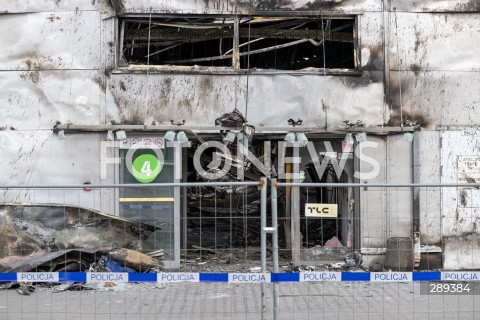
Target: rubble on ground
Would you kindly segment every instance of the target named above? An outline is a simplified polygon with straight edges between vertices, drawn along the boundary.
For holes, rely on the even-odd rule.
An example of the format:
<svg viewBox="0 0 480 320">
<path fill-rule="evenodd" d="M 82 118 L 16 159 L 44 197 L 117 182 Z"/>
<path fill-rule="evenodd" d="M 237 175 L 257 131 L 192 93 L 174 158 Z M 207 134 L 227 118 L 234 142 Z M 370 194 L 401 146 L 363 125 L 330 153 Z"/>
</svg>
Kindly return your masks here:
<svg viewBox="0 0 480 320">
<path fill-rule="evenodd" d="M 47 205 L 9 204 L 0 204 L 0 246 L 3 250 L 0 254 L 0 272 L 158 272 L 163 270 L 163 263 L 164 253 L 163 249 L 155 248 L 149 252 L 144 252 L 144 243 L 155 237 L 155 232 L 160 228 L 139 222 L 105 214 L 96 211 L 66 206 Z M 16 288 L 21 295 L 29 295 L 39 286 L 52 286 L 53 292 L 58 292 L 66 290 L 93 289 L 104 287 L 106 283 L 96 284 L 84 284 L 69 281 L 62 283 L 21 283 L 13 282 L 0 284 L 0 289 Z M 113 283 L 105 286 L 117 290 L 123 286 Z"/>
<path fill-rule="evenodd" d="M 361 254 L 357 251 L 355 251 L 350 253 L 345 256 L 345 261 L 349 267 L 358 267 L 362 264 L 363 260 Z"/>
</svg>

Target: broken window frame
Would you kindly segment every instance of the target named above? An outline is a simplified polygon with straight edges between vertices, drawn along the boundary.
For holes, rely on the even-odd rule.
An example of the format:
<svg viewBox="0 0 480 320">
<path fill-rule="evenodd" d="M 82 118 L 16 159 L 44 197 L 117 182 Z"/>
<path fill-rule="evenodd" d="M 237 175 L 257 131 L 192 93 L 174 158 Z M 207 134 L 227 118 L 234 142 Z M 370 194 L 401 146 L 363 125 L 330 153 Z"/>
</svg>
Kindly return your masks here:
<svg viewBox="0 0 480 320">
<path fill-rule="evenodd" d="M 319 41 L 308 39 L 295 40 L 290 42 L 285 45 L 271 46 L 264 49 L 246 52 L 241 52 L 241 48 L 248 43 L 240 43 L 241 35 L 241 30 L 240 25 L 243 19 L 249 19 L 249 16 L 241 15 L 218 16 L 198 15 L 173 16 L 163 15 L 157 15 L 151 19 L 184 18 L 198 19 L 205 18 L 228 19 L 233 19 L 233 29 L 232 48 L 221 56 L 205 57 L 188 59 L 190 63 L 198 61 L 209 61 L 214 59 L 223 60 L 231 59 L 231 64 L 224 66 L 201 66 L 201 68 L 196 68 L 192 65 L 157 63 L 129 64 L 125 58 L 124 53 L 126 49 L 124 45 L 126 34 L 125 26 L 127 21 L 141 21 L 151 23 L 149 17 L 127 16 L 119 18 L 118 29 L 119 27 L 119 40 L 117 66 L 117 70 L 122 67 L 133 68 L 137 67 L 144 68 L 148 66 L 152 67 L 162 67 L 161 70 L 166 70 L 173 71 L 177 70 L 186 71 L 184 67 L 190 67 L 190 71 L 197 69 L 213 69 L 222 70 L 227 72 L 242 73 L 253 70 L 261 72 L 287 73 L 308 72 L 330 74 L 358 73 L 360 70 L 360 63 L 358 50 L 359 46 L 358 25 L 358 15 L 331 16 L 311 16 L 307 15 L 299 16 L 296 15 L 270 16 L 263 15 L 262 18 L 272 19 L 287 20 L 294 19 L 298 20 L 305 19 L 313 21 L 322 19 L 322 26 L 324 21 L 331 20 L 352 20 L 352 25 L 346 25 L 347 28 L 352 27 L 351 36 L 351 41 L 353 45 L 352 59 L 353 67 L 349 68 L 309 67 L 302 69 L 257 68 L 248 66 L 242 68 L 240 61 L 242 56 L 280 49 L 294 45 L 298 42 L 310 42 L 316 46 L 321 45 L 322 41 L 329 41 L 325 38 L 327 32 L 319 29 L 324 38 Z M 346 33 L 333 36 L 337 32 L 331 33 L 328 31 L 328 37 L 341 40 Z M 254 42 L 265 38 L 257 38 L 258 40 L 250 38 L 250 26 L 248 27 L 250 43 Z M 341 32 L 345 27 L 341 28 L 337 31 Z M 306 33 L 314 31 L 306 30 Z M 152 40 L 149 34 L 149 41 Z M 182 62 L 182 58 L 178 61 Z M 347 42 L 345 37 L 344 41 Z"/>
</svg>

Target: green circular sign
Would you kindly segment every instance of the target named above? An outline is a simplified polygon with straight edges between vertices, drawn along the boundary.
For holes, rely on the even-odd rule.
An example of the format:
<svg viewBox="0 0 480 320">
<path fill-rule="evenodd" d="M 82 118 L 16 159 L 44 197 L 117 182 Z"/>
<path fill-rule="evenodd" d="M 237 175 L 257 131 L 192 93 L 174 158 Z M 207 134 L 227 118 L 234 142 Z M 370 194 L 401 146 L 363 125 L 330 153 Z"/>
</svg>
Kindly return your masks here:
<svg viewBox="0 0 480 320">
<path fill-rule="evenodd" d="M 156 156 L 149 154 L 144 154 L 139 156 L 133 161 L 132 168 L 132 173 L 136 180 L 143 183 L 147 183 L 151 182 L 156 179 L 162 168 L 160 162 Z"/>
</svg>

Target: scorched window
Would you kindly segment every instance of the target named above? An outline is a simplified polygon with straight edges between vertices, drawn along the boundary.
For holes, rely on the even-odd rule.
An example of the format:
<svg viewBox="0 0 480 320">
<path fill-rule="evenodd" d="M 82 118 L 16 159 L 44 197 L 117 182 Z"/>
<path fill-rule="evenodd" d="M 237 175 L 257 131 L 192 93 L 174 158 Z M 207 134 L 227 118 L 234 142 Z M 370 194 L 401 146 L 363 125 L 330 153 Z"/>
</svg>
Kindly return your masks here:
<svg viewBox="0 0 480 320">
<path fill-rule="evenodd" d="M 223 67 L 237 69 L 253 69 L 302 70 L 311 68 L 318 69 L 355 69 L 357 65 L 355 59 L 355 31 L 356 21 L 355 17 L 236 17 L 178 17 L 126 18 L 121 21 L 121 59 L 130 65 L 145 65 Z"/>
</svg>

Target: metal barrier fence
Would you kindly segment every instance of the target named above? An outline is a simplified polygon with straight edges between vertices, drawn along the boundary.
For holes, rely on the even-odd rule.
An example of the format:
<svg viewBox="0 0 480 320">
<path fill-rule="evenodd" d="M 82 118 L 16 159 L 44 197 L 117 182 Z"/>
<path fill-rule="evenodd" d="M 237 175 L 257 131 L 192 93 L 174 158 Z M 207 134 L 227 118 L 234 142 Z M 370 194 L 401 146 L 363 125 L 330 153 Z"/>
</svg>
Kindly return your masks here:
<svg viewBox="0 0 480 320">
<path fill-rule="evenodd" d="M 292 195 L 291 215 L 285 214 L 279 218 L 280 225 L 288 225 L 290 230 L 283 230 L 291 235 L 292 261 L 297 265 L 326 261 L 341 261 L 346 253 L 357 250 L 367 255 L 384 255 L 389 238 L 408 238 L 417 246 L 409 249 L 416 252 L 416 263 L 420 260 L 419 253 L 440 253 L 447 240 L 480 234 L 476 228 L 477 213 L 480 208 L 480 183 L 446 183 L 416 184 L 367 183 L 293 183 L 277 182 L 273 178 L 271 191 L 276 194 L 276 190 L 289 188 Z M 331 239 L 330 249 L 340 246 L 343 250 L 324 252 L 321 247 Z M 461 264 L 456 265 L 448 264 L 448 269 L 475 269 Z M 335 214 L 329 214 L 327 210 L 334 210 Z M 320 208 L 326 212 L 319 212 Z M 431 270 L 427 265 L 426 269 Z"/>
<path fill-rule="evenodd" d="M 220 314 L 224 318 L 290 319 L 322 316 L 327 319 L 390 317 L 393 309 L 408 318 L 448 312 L 439 301 L 430 298 L 427 285 L 443 282 L 470 285 L 472 299 L 480 290 L 480 273 L 462 270 L 479 269 L 475 244 L 480 234 L 476 226 L 480 204 L 480 184 L 287 183 L 264 179 L 259 182 L 242 182 L 51 186 L 2 186 L 0 190 L 3 198 L 13 200 L 0 205 L 0 276 L 0 287 L 5 288 L 15 282 L 63 283 L 49 289 L 51 301 L 54 290 L 92 287 L 98 290 L 125 290 L 97 299 L 100 304 L 122 296 L 133 306 L 136 302 L 134 281 L 139 283 L 142 298 L 157 306 L 160 301 L 170 303 L 166 318 L 177 319 Z M 10 311 L 17 299 L 0 290 L 0 316 L 4 300 Z M 475 308 L 462 311 L 459 304 L 453 316 L 477 316 Z M 154 292 L 151 298 L 148 293 L 153 288 L 168 288 L 169 294 Z M 162 310 L 153 307 L 146 313 L 165 316 Z M 173 305 L 179 301 L 194 304 L 183 309 Z M 30 286 L 23 284 L 18 290 L 28 295 Z M 335 206 L 336 216 L 332 215 L 330 204 Z M 419 301 L 413 309 L 404 306 Z M 108 282 L 120 289 L 104 287 Z M 107 216 L 101 212 L 114 213 L 116 217 Z M 207 297 L 221 303 L 207 302 Z"/>
<path fill-rule="evenodd" d="M 261 191 L 267 188 L 262 182 L 210 182 L 208 183 L 164 183 L 142 184 L 78 185 L 48 186 L 44 185 L 20 186 L 2 186 L 3 198 L 11 200 L 2 204 L 3 209 L 16 214 L 11 217 L 25 223 L 23 216 L 38 224 L 28 230 L 37 230 L 39 224 L 53 233 L 59 228 L 68 229 L 77 228 L 102 219 L 115 221 L 119 226 L 116 231 L 127 228 L 132 234 L 130 238 L 137 238 L 143 251 L 163 249 L 167 268 L 187 267 L 191 264 L 200 263 L 207 257 L 233 264 L 241 259 L 242 263 L 250 261 L 260 265 L 261 241 L 261 210 L 266 210 L 266 193 Z M 69 243 L 61 243 L 62 239 L 57 236 L 56 241 L 51 240 L 38 248 L 53 250 L 63 247 L 72 247 L 72 241 L 65 239 Z M 27 255 L 32 249 L 24 248 L 20 245 L 14 250 Z M 217 265 L 212 265 L 212 271 L 221 271 Z M 118 217 L 105 216 L 104 212 Z M 86 243 L 77 243 L 83 248 Z M 191 269 L 198 272 L 199 267 Z M 126 241 L 126 245 L 135 245 Z M 88 242 L 90 246 L 95 242 Z M 241 256 L 234 255 L 240 252 Z"/>
<path fill-rule="evenodd" d="M 277 182 L 272 180 L 272 195 L 283 189 L 291 189 L 284 194 L 291 194 L 290 214 L 279 217 L 279 224 L 284 226 L 283 232 L 291 236 L 291 259 L 300 272 L 300 281 L 308 281 L 294 288 L 292 283 L 273 283 L 274 319 L 280 319 L 284 313 L 293 310 L 293 314 L 309 316 L 323 314 L 324 318 L 388 318 L 392 316 L 403 318 L 417 318 L 417 313 L 427 316 L 445 316 L 448 312 L 441 305 L 449 300 L 431 306 L 428 300 L 420 303 L 418 308 L 401 308 L 403 298 L 413 304 L 414 300 L 422 301 L 422 295 L 441 294 L 451 295 L 454 301 L 464 294 L 477 295 L 480 291 L 480 273 L 474 271 L 480 269 L 479 247 L 480 231 L 476 226 L 480 210 L 480 183 L 441 183 L 419 184 L 366 183 L 339 183 Z M 348 301 L 343 301 L 346 315 L 342 316 L 342 298 L 333 299 L 336 309 L 332 314 L 324 304 L 329 299 L 324 297 L 321 305 L 306 298 L 319 295 L 338 294 L 350 286 L 331 285 L 340 278 L 341 281 L 366 282 L 353 285 L 362 304 L 348 308 Z M 478 316 L 473 307 L 464 311 L 459 307 L 451 313 L 457 318 Z M 395 292 L 394 300 L 399 304 L 388 306 L 398 314 L 392 314 L 385 301 L 391 298 L 389 290 Z M 346 271 L 351 271 L 332 277 L 332 271 Z M 384 297 L 378 297 L 378 291 L 383 291 Z M 288 287 L 293 294 L 284 294 Z M 300 304 L 309 311 L 300 307 L 295 310 L 295 306 Z M 448 281 L 441 285 L 437 281 Z M 449 292 L 449 286 L 456 289 Z M 358 272 L 367 270 L 371 273 Z M 411 282 L 421 282 L 416 285 Z"/>
<path fill-rule="evenodd" d="M 266 178 L 259 182 L 217 182 L 83 185 L 60 185 L 2 186 L 3 199 L 10 200 L 0 204 L 0 226 L 3 236 L 0 242 L 0 267 L 2 288 L 7 288 L 17 282 L 51 283 L 62 282 L 61 286 L 56 286 L 51 290 L 64 290 L 73 288 L 98 287 L 101 283 L 156 282 L 160 271 L 167 278 L 159 283 L 175 283 L 189 281 L 215 282 L 224 278 L 220 275 L 237 272 L 240 279 L 237 284 L 247 283 L 245 276 L 252 273 L 263 275 L 266 271 L 266 235 L 264 226 L 266 221 Z M 262 315 L 266 308 L 265 283 L 257 282 L 262 287 L 255 300 L 262 301 L 255 312 Z M 23 285 L 19 288 L 22 294 L 29 294 L 28 288 Z"/>
</svg>

